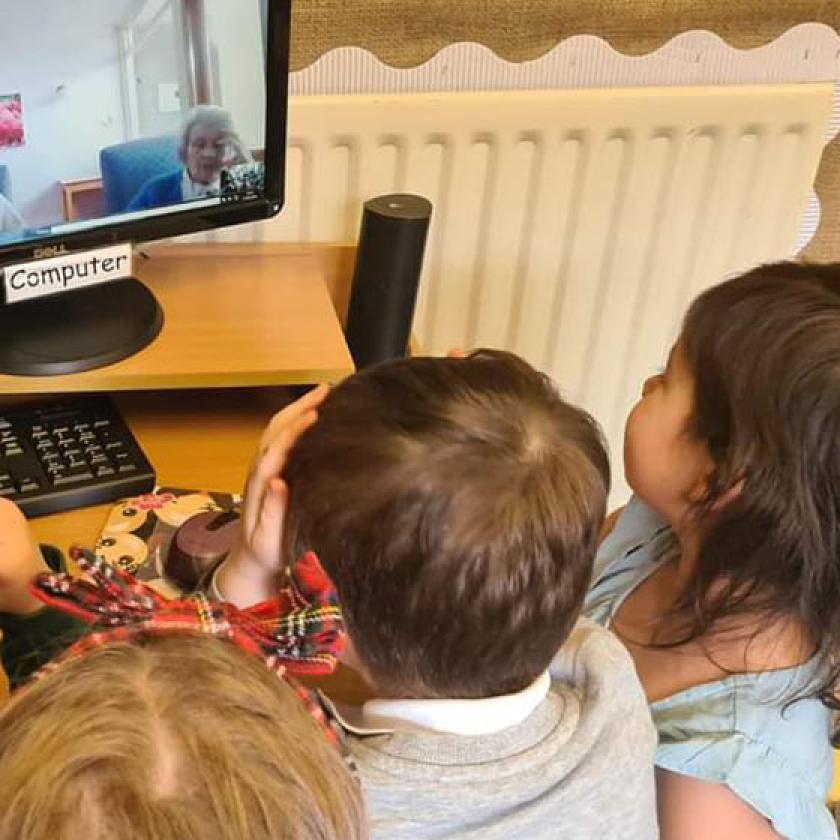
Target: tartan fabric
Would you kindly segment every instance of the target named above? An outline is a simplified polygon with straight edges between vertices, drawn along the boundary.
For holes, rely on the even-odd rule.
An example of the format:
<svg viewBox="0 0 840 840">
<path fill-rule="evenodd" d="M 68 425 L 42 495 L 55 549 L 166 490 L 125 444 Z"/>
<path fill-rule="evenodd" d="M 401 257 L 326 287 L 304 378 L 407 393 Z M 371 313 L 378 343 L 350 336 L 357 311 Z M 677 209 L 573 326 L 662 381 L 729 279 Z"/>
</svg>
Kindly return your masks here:
<svg viewBox="0 0 840 840">
<path fill-rule="evenodd" d="M 91 625 L 91 632 L 79 639 L 58 658 L 44 667 L 36 677 L 55 670 L 64 661 L 110 643 L 129 642 L 150 636 L 194 632 L 226 639 L 247 652 L 260 656 L 269 668 L 289 684 L 335 745 L 339 741 L 336 729 L 316 697 L 291 678 L 291 674 L 324 674 L 333 672 L 343 641 L 343 625 L 334 589 L 314 554 L 307 554 L 295 566 L 291 583 L 280 590 L 277 598 L 244 610 L 197 593 L 183 599 L 169 600 L 125 572 L 80 549 L 72 549 L 71 556 L 83 574 L 79 579 L 65 573 L 42 573 L 30 584 L 32 593 L 49 606 Z"/>
</svg>

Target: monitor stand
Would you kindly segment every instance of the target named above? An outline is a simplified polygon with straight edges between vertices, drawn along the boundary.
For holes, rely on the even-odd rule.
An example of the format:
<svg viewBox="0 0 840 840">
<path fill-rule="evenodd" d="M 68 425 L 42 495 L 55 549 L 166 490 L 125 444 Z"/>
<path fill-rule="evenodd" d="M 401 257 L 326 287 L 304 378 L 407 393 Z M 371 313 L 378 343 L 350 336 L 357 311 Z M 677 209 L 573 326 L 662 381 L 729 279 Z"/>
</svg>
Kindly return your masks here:
<svg viewBox="0 0 840 840">
<path fill-rule="evenodd" d="M 151 291 L 136 279 L 129 278 L 102 283 L 84 289 L 0 307 L 0 373 L 24 376 L 52 376 L 76 373 L 108 365 L 132 355 L 151 343 L 158 336 L 163 324 L 163 312 Z"/>
</svg>

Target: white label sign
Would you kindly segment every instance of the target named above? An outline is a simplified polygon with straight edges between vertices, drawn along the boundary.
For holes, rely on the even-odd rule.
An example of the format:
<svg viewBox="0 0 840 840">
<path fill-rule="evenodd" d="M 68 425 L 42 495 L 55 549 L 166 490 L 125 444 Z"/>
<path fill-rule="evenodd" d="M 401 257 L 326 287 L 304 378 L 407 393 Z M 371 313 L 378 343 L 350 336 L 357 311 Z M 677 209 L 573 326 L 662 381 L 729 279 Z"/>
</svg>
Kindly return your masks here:
<svg viewBox="0 0 840 840">
<path fill-rule="evenodd" d="M 8 266 L 4 270 L 5 299 L 7 303 L 15 303 L 67 291 L 72 291 L 105 282 L 130 276 L 132 272 L 132 252 L 130 243 L 94 250 L 86 251 L 55 258 Z"/>
</svg>

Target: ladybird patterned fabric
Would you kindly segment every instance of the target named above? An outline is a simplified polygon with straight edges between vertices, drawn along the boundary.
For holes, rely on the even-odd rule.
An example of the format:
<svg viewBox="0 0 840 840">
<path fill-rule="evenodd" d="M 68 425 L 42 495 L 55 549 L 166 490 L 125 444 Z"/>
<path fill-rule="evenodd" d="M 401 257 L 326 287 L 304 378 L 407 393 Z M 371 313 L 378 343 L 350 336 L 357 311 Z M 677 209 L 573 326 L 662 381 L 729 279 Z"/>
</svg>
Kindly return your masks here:
<svg viewBox="0 0 840 840">
<path fill-rule="evenodd" d="M 241 503 L 241 496 L 213 491 L 180 488 L 164 486 L 156 488 L 153 492 L 121 500 L 112 507 L 104 527 L 93 548 L 93 553 L 110 564 L 132 575 L 168 598 L 180 598 L 184 591 L 166 575 L 164 564 L 173 538 L 179 527 L 196 515 L 210 512 L 237 511 Z"/>
</svg>

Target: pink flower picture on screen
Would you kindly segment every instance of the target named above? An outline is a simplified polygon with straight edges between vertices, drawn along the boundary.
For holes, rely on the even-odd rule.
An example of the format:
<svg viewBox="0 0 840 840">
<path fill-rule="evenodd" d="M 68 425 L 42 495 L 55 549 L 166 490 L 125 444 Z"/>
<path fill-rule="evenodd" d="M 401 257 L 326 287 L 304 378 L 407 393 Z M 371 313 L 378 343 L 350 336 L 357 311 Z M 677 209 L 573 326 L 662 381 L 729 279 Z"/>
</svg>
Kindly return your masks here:
<svg viewBox="0 0 840 840">
<path fill-rule="evenodd" d="M 21 98 L 20 94 L 0 95 L 0 149 L 4 148 L 24 146 L 24 130 Z"/>
</svg>

